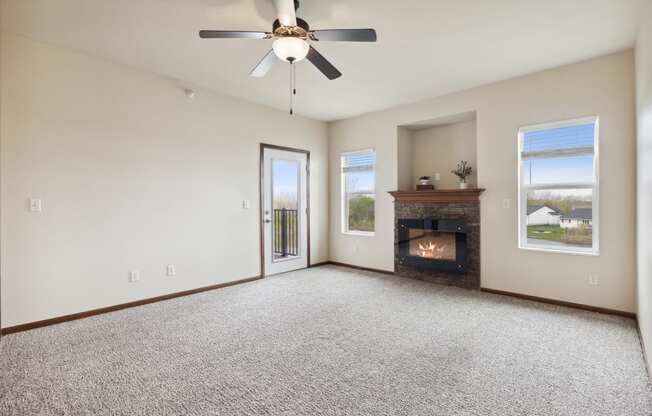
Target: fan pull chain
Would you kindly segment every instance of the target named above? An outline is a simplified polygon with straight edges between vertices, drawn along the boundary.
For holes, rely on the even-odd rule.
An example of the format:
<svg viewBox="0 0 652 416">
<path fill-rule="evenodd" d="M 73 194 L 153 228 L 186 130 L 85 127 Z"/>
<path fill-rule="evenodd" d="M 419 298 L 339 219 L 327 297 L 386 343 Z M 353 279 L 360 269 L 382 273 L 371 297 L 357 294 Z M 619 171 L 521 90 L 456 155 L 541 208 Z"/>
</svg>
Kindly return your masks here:
<svg viewBox="0 0 652 416">
<path fill-rule="evenodd" d="M 294 95 L 296 95 L 296 83 L 295 68 L 294 64 L 296 60 L 292 57 L 288 57 L 287 60 L 290 64 L 290 115 L 294 115 Z"/>
<path fill-rule="evenodd" d="M 295 71 L 294 60 L 290 60 L 290 114 L 293 115 L 294 97 L 295 94 L 296 96 L 295 79 Z"/>
</svg>

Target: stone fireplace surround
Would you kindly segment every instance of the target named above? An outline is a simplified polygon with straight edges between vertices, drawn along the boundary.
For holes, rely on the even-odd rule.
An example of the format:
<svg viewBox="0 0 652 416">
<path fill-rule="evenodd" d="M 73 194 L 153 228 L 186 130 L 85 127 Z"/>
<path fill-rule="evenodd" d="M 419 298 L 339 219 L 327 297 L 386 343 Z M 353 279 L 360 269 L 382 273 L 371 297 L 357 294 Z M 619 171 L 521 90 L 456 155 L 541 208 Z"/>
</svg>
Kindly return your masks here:
<svg viewBox="0 0 652 416">
<path fill-rule="evenodd" d="M 395 274 L 399 276 L 437 283 L 475 289 L 480 288 L 480 203 L 479 196 L 485 189 L 467 189 L 462 190 L 404 191 L 394 191 L 389 193 L 395 198 L 395 247 L 394 254 Z M 404 264 L 399 255 L 399 221 L 404 219 L 425 220 L 450 220 L 462 222 L 466 227 L 466 260 L 465 271 L 462 273 L 418 267 Z"/>
</svg>

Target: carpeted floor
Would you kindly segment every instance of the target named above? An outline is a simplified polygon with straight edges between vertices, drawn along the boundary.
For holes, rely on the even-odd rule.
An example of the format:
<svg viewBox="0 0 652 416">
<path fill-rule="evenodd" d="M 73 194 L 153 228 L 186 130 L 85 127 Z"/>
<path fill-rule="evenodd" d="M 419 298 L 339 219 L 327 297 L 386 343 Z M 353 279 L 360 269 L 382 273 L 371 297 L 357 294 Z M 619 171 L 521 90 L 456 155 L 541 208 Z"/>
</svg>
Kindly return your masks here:
<svg viewBox="0 0 652 416">
<path fill-rule="evenodd" d="M 264 280 L 3 337 L 0 355 L 0 415 L 495 415 L 648 416 L 652 414 L 652 392 L 645 370 L 634 320 L 558 307 L 383 275 L 329 266 L 291 273 Z"/>
</svg>

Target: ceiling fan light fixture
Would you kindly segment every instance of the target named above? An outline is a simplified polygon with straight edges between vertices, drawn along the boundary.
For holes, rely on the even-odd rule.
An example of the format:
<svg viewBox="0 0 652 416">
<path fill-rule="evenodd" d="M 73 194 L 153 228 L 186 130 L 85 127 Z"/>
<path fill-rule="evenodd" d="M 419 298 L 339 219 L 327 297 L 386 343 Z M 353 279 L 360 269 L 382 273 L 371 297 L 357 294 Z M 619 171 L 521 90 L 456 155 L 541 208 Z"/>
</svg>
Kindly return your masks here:
<svg viewBox="0 0 652 416">
<path fill-rule="evenodd" d="M 292 60 L 295 62 L 299 61 L 305 58 L 309 51 L 309 45 L 305 40 L 295 37 L 282 37 L 275 39 L 272 46 L 275 54 L 279 59 L 286 61 Z"/>
</svg>

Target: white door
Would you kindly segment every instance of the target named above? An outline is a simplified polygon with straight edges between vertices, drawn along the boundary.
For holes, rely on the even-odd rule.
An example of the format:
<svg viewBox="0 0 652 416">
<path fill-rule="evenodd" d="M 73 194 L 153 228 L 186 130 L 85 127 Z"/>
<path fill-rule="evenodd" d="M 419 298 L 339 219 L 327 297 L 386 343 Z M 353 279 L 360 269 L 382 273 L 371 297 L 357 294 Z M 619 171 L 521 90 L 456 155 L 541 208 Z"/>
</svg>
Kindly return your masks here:
<svg viewBox="0 0 652 416">
<path fill-rule="evenodd" d="M 262 214 L 264 241 L 264 275 L 266 276 L 308 267 L 308 231 L 307 176 L 308 156 L 306 152 L 283 150 L 276 148 L 263 147 L 263 207 Z"/>
</svg>

